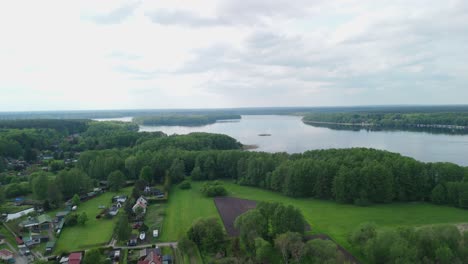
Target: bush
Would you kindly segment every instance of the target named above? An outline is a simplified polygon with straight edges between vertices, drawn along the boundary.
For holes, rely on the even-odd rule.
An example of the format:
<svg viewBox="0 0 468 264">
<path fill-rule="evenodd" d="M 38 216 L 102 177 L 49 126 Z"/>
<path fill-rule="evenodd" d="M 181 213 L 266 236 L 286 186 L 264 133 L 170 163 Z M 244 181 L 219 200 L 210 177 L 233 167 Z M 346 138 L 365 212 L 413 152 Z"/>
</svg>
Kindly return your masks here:
<svg viewBox="0 0 468 264">
<path fill-rule="evenodd" d="M 201 191 L 204 195 L 208 197 L 225 196 L 227 195 L 227 190 L 223 187 L 221 182 L 217 181 L 213 182 L 211 182 L 205 183 L 201 189 Z"/>
<path fill-rule="evenodd" d="M 183 182 L 179 184 L 179 188 L 183 190 L 190 189 L 191 189 L 191 185 L 189 181 L 183 181 Z"/>
</svg>

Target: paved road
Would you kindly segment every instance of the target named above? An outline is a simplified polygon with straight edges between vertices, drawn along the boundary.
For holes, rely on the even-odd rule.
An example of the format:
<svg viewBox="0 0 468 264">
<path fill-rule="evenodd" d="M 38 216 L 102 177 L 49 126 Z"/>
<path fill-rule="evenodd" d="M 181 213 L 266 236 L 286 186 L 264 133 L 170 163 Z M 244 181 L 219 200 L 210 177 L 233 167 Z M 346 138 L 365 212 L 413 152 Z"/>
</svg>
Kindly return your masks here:
<svg viewBox="0 0 468 264">
<path fill-rule="evenodd" d="M 115 246 L 112 248 L 117 249 L 141 249 L 151 247 L 154 245 L 158 247 L 170 247 L 177 248 L 177 242 L 163 242 L 165 243 L 147 244 L 135 246 Z"/>
</svg>

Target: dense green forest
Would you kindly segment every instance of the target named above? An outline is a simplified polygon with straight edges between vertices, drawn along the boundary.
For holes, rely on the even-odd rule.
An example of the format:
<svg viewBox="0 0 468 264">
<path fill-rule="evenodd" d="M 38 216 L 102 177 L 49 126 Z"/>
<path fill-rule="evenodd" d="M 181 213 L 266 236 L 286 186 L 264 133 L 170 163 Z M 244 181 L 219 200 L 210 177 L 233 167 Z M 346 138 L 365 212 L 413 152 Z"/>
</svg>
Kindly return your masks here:
<svg viewBox="0 0 468 264">
<path fill-rule="evenodd" d="M 468 131 L 468 113 L 443 112 L 441 113 L 391 113 L 370 112 L 366 113 L 313 113 L 305 115 L 302 121 L 307 124 L 321 123 L 325 123 L 349 125 L 386 128 L 422 128 L 429 127 L 453 129 L 460 129 Z"/>
<path fill-rule="evenodd" d="M 228 120 L 241 119 L 241 115 L 227 114 L 213 114 L 209 115 L 172 115 L 150 116 L 144 116 L 132 118 L 134 122 L 141 125 L 151 125 L 155 126 L 159 125 L 166 126 L 199 126 L 203 125 L 212 124 L 220 120 Z"/>
</svg>

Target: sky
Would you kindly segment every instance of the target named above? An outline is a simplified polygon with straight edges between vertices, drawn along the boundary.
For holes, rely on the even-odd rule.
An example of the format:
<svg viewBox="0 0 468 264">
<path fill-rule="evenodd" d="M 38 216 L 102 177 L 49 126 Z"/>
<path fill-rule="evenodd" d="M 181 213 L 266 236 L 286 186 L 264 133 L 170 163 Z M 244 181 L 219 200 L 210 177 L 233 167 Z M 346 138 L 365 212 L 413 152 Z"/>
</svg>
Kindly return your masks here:
<svg viewBox="0 0 468 264">
<path fill-rule="evenodd" d="M 0 0 L 0 111 L 119 109 L 200 108 L 379 105 L 400 104 L 467 104 L 468 98 L 468 0 L 410 0 L 261 0 L 241 1 L 227 0 L 213 1 L 165 0 L 151 1 L 66 1 Z"/>
</svg>

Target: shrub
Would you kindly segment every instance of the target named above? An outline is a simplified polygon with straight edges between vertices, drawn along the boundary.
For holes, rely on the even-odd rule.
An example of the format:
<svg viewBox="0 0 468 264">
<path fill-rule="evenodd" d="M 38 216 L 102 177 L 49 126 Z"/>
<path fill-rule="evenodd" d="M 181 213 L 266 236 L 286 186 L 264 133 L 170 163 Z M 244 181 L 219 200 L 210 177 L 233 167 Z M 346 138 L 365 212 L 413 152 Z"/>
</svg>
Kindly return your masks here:
<svg viewBox="0 0 468 264">
<path fill-rule="evenodd" d="M 203 185 L 201 189 L 201 191 L 205 196 L 210 197 L 223 196 L 227 195 L 227 190 L 223 187 L 221 182 L 217 181 L 213 181 L 215 182 L 208 182 Z"/>
<path fill-rule="evenodd" d="M 191 189 L 191 185 L 189 181 L 183 181 L 183 182 L 179 184 L 179 188 L 183 190 L 190 189 Z"/>
</svg>

